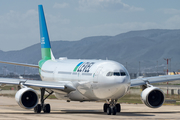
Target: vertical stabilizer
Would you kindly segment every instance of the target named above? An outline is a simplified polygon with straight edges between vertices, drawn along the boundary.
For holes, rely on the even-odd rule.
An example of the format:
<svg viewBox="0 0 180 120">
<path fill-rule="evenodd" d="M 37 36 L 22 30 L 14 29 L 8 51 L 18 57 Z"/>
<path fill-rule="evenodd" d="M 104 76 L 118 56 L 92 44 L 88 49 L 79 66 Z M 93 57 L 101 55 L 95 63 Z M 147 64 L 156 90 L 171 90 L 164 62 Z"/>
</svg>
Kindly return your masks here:
<svg viewBox="0 0 180 120">
<path fill-rule="evenodd" d="M 44 13 L 43 8 L 43 6 L 41 5 L 38 6 L 39 14 L 39 19 L 40 35 L 41 51 L 42 58 L 43 60 L 47 60 L 54 59 L 54 57 L 52 53 L 51 48 L 49 37 L 47 27 Z"/>
</svg>

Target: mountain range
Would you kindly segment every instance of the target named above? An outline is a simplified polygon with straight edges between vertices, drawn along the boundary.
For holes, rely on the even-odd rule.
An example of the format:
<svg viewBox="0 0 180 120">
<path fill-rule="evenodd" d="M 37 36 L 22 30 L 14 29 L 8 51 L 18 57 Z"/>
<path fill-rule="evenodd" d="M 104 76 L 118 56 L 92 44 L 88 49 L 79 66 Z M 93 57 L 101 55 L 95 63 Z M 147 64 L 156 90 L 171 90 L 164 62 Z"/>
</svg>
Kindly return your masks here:
<svg viewBox="0 0 180 120">
<path fill-rule="evenodd" d="M 167 63 L 165 59 L 171 59 L 169 62 L 169 71 L 176 71 L 180 70 L 180 29 L 173 30 L 161 29 L 150 29 L 148 30 L 132 31 L 125 33 L 119 34 L 115 36 L 99 36 L 87 37 L 77 41 L 51 41 L 51 45 L 53 53 L 56 59 L 60 57 L 66 57 L 69 59 L 104 59 L 113 60 L 121 63 L 127 68 L 129 72 L 163 72 L 167 67 Z M 38 62 L 41 58 L 40 43 L 33 45 L 21 50 L 11 51 L 5 52 L 0 50 L 0 60 L 18 62 L 23 63 L 38 64 Z M 38 73 L 38 70 L 34 68 L 27 68 L 19 67 L 11 65 L 0 64 L 0 73 L 6 74 L 10 72 L 23 73 L 29 74 L 34 73 Z"/>
</svg>

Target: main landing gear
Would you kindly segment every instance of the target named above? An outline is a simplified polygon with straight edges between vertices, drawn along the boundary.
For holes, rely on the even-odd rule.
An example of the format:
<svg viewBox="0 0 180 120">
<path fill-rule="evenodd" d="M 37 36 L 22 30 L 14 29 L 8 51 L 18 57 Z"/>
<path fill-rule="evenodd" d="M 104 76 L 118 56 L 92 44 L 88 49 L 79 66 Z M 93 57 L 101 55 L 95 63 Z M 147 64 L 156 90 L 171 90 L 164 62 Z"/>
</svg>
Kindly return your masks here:
<svg viewBox="0 0 180 120">
<path fill-rule="evenodd" d="M 106 102 L 103 107 L 104 112 L 107 112 L 107 115 L 112 115 L 110 114 L 115 115 L 116 115 L 116 113 L 121 111 L 121 107 L 119 103 L 115 103 L 118 101 L 116 100 L 107 100 L 107 104 Z"/>
<path fill-rule="evenodd" d="M 44 89 L 46 88 L 42 88 L 40 89 L 41 93 L 41 102 L 40 100 L 41 104 L 39 104 L 34 108 L 34 112 L 37 113 L 41 113 L 42 109 L 44 112 L 45 113 L 50 113 L 51 108 L 50 110 L 50 104 L 44 104 L 44 102 L 52 93 L 53 95 L 53 90 L 52 92 L 48 92 L 48 91 Z M 45 91 L 49 93 L 49 95 L 48 96 L 44 98 Z"/>
</svg>

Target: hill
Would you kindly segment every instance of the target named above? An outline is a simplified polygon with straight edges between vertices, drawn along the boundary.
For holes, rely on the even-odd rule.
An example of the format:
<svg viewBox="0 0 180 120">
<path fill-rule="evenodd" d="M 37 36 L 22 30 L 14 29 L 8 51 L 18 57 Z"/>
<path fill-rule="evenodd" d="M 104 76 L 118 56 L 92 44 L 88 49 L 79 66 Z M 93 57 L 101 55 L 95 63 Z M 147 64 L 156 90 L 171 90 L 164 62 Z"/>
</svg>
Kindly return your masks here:
<svg viewBox="0 0 180 120">
<path fill-rule="evenodd" d="M 132 31 L 114 36 L 97 36 L 89 37 L 82 39 L 78 41 L 52 41 L 51 44 L 53 52 L 55 58 L 63 57 L 67 57 L 70 59 L 105 59 L 114 60 L 123 64 L 131 72 L 139 72 L 139 62 L 140 64 L 140 72 L 157 72 L 157 62 L 158 64 L 158 71 L 161 72 L 166 68 L 166 62 L 163 58 L 171 58 L 171 71 L 178 71 L 180 68 L 180 30 L 171 30 L 153 29 L 149 29 L 151 30 Z M 0 51 L 0 60 L 11 61 L 25 63 L 37 64 L 41 58 L 40 51 L 40 43 L 39 43 L 18 51 L 7 51 L 9 52 Z M 15 67 L 11 65 L 0 64 L 0 72 L 2 73 L 8 70 L 11 71 L 15 71 L 19 73 L 23 73 L 24 71 L 19 69 L 23 67 Z M 38 70 L 31 68 L 25 68 L 26 73 L 37 73 Z M 7 70 L 6 68 L 2 66 L 7 66 Z"/>
</svg>

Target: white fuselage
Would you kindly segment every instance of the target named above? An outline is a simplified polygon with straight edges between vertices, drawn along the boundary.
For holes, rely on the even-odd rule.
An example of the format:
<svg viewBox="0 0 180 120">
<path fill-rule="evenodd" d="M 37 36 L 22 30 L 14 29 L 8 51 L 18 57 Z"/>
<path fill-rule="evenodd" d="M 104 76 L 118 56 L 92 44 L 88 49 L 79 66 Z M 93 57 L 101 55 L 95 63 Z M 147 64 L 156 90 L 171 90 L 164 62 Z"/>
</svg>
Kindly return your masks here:
<svg viewBox="0 0 180 120">
<path fill-rule="evenodd" d="M 57 98 L 62 99 L 66 99 L 78 101 L 90 101 L 101 100 L 112 99 L 116 100 L 120 98 L 126 94 L 130 87 L 130 77 L 127 71 L 124 66 L 116 62 L 108 60 L 78 60 L 64 59 L 62 60 L 49 60 L 45 62 L 40 70 L 40 74 L 43 81 L 63 81 L 68 84 L 72 84 L 72 86 L 76 88 L 76 91 L 73 91 L 67 94 L 68 93 L 64 94 L 63 93 L 62 91 L 55 91 L 56 95 Z"/>
</svg>

